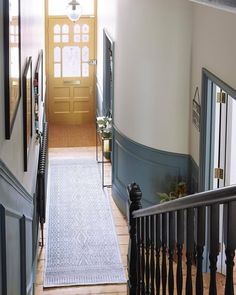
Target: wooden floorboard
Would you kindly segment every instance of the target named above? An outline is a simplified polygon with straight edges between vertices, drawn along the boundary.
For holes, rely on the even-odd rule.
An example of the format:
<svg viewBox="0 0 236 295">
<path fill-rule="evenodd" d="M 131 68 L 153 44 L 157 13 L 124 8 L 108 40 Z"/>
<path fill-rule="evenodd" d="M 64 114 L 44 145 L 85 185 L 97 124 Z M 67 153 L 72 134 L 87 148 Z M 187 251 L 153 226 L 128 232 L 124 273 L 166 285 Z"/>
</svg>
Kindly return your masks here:
<svg viewBox="0 0 236 295">
<path fill-rule="evenodd" d="M 78 147 L 82 147 L 95 146 L 96 144 L 96 130 L 95 123 L 87 123 L 89 124 L 77 125 L 65 125 L 53 124 L 49 124 L 49 147 L 51 148 Z"/>
</svg>

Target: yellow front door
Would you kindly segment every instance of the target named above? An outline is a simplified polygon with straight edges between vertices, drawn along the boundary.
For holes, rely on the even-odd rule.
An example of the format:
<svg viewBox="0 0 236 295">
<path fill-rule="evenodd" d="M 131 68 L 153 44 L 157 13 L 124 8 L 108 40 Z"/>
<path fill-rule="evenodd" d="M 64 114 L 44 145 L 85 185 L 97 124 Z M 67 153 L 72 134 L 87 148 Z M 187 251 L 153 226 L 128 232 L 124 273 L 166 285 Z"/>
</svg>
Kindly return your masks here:
<svg viewBox="0 0 236 295">
<path fill-rule="evenodd" d="M 48 87 L 49 91 L 48 95 L 49 121 L 53 123 L 68 124 L 82 124 L 94 121 L 95 111 L 95 71 L 96 65 L 92 62 L 96 59 L 95 52 L 95 18 L 83 17 L 76 22 L 72 22 L 66 17 L 49 17 L 48 44 Z"/>
</svg>

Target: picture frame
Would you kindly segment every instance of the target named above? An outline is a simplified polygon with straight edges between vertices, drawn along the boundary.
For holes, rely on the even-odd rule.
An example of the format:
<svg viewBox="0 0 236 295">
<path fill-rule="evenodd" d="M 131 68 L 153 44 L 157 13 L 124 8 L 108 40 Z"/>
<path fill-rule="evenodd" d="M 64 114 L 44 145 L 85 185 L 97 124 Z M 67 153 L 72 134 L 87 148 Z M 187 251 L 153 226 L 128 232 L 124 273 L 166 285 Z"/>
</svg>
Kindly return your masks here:
<svg viewBox="0 0 236 295">
<path fill-rule="evenodd" d="M 5 138 L 10 139 L 16 116 L 21 96 L 21 48 L 20 25 L 20 0 L 4 0 L 3 3 L 4 27 L 4 84 L 5 106 Z"/>
<path fill-rule="evenodd" d="M 23 86 L 22 84 L 23 90 L 23 128 L 24 156 L 24 171 L 27 171 L 28 165 L 28 158 L 30 146 L 32 138 L 32 128 L 33 130 L 32 121 L 32 113 L 33 99 L 32 68 L 32 59 L 33 58 L 29 57 L 26 63 L 26 64 L 23 75 Z"/>
<path fill-rule="evenodd" d="M 44 74 L 43 69 L 43 50 L 40 50 L 37 60 L 35 72 L 34 77 L 34 88 L 35 104 L 34 108 L 35 116 L 35 121 L 36 129 L 38 128 L 40 113 L 40 107 L 41 103 L 44 103 L 44 96 L 43 91 L 44 89 L 43 82 L 44 84 L 43 79 Z"/>
</svg>

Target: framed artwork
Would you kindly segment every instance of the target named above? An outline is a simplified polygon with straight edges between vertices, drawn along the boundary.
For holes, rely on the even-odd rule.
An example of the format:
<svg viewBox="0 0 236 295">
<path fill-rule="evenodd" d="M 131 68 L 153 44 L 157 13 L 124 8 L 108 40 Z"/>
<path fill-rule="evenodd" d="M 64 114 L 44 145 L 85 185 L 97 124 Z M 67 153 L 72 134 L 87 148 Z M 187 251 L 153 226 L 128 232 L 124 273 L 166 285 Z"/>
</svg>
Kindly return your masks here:
<svg viewBox="0 0 236 295">
<path fill-rule="evenodd" d="M 36 65 L 35 73 L 34 78 L 34 87 L 35 105 L 34 107 L 35 115 L 36 128 L 38 128 L 39 116 L 40 104 L 44 102 L 44 98 L 43 91 L 44 87 L 43 86 L 43 51 L 42 49 L 39 53 Z"/>
<path fill-rule="evenodd" d="M 32 138 L 32 101 L 33 97 L 32 82 L 32 59 L 30 56 L 27 61 L 23 75 L 23 122 L 24 144 L 24 171 L 27 171 L 29 150 Z"/>
<path fill-rule="evenodd" d="M 6 139 L 10 139 L 21 96 L 21 73 L 20 50 L 20 0 L 4 0 L 3 3 L 4 27 L 4 80 L 5 102 L 5 135 Z"/>
</svg>

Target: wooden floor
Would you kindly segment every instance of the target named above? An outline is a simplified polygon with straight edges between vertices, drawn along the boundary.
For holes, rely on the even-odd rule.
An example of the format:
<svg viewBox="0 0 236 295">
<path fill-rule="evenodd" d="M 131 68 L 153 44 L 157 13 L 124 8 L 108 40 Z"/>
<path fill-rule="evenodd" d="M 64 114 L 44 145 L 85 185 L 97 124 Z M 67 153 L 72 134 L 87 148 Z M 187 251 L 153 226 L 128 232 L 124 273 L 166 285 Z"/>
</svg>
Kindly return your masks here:
<svg viewBox="0 0 236 295">
<path fill-rule="evenodd" d="M 76 125 L 61 125 L 49 124 L 49 146 L 50 148 L 57 147 L 82 147 L 95 146 L 96 144 L 96 132 L 95 123 L 88 123 L 90 124 Z"/>
<path fill-rule="evenodd" d="M 43 289 L 43 278 L 44 260 L 45 262 L 44 253 L 45 246 L 43 249 L 39 249 L 38 258 L 37 276 L 36 283 L 36 295 L 61 295 L 66 294 L 70 295 L 91 294 L 96 294 L 113 295 L 118 294 L 122 295 L 127 294 L 126 289 L 126 284 L 102 285 L 79 287 L 51 288 Z M 115 204 L 111 196 L 111 189 L 106 189 L 110 197 L 110 202 L 114 219 L 115 226 L 118 237 L 122 259 L 125 270 L 126 270 L 127 266 L 128 233 L 127 222 Z M 85 147 L 83 148 L 54 148 L 49 150 L 49 157 L 52 158 L 57 157 L 82 158 L 92 157 L 95 159 L 95 147 Z M 106 176 L 108 177 L 107 181 L 109 181 L 110 176 L 108 175 Z"/>
</svg>

